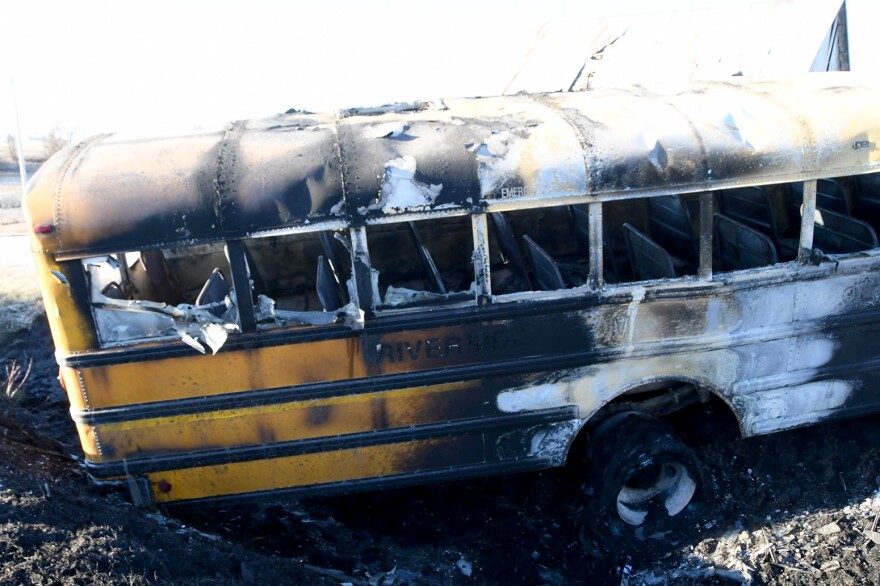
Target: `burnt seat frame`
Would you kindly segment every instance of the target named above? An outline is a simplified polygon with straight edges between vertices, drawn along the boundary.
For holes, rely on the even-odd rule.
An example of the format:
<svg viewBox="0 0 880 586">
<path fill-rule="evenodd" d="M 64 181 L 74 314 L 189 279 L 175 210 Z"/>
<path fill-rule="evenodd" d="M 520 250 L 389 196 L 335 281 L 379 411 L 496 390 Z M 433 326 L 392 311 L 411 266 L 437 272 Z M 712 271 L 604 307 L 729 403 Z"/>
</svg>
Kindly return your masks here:
<svg viewBox="0 0 880 586">
<path fill-rule="evenodd" d="M 528 257 L 537 283 L 540 288 L 545 291 L 557 290 L 566 288 L 566 285 L 556 261 L 528 235 L 524 235 L 523 240 L 525 244 Z"/>
<path fill-rule="evenodd" d="M 572 224 L 577 238 L 584 254 L 589 256 L 590 244 L 590 227 L 589 206 L 586 204 L 578 204 L 569 206 L 572 217 Z M 606 282 L 618 282 L 621 278 L 621 272 L 607 236 L 607 232 L 603 228 L 602 233 L 602 247 L 603 275 Z"/>
<path fill-rule="evenodd" d="M 796 255 L 798 243 L 796 239 L 785 238 L 779 233 L 776 215 L 769 197 L 763 188 L 757 187 L 744 187 L 719 192 L 721 213 L 728 218 L 750 227 L 770 237 L 780 256 L 784 259 L 792 258 Z"/>
<path fill-rule="evenodd" d="M 839 181 L 832 179 L 821 179 L 817 181 L 816 206 L 817 208 L 833 212 L 847 216 L 852 216 L 852 210 L 846 195 L 846 191 L 843 186 Z M 794 183 L 789 186 L 790 199 L 789 197 L 789 207 L 797 214 L 799 210 L 802 197 L 803 187 L 801 183 Z"/>
<path fill-rule="evenodd" d="M 326 311 L 335 311 L 342 307 L 343 303 L 339 293 L 339 289 L 331 263 L 326 256 L 320 255 L 317 262 L 317 273 L 316 277 L 317 289 L 317 294 L 322 307 Z"/>
<path fill-rule="evenodd" d="M 663 247 L 628 223 L 624 223 L 623 228 L 626 245 L 634 279 L 638 281 L 671 278 L 678 276 L 675 269 L 671 255 Z"/>
<path fill-rule="evenodd" d="M 876 175 L 866 175 L 858 177 L 856 181 L 856 206 L 859 218 L 872 226 L 875 231 L 880 230 L 880 177 Z"/>
<path fill-rule="evenodd" d="M 510 224 L 506 216 L 502 213 L 491 213 L 488 214 L 491 219 L 500 251 L 503 257 L 509 264 L 514 275 L 527 290 L 532 290 L 532 284 L 522 256 L 516 241 L 516 237 Z"/>
<path fill-rule="evenodd" d="M 424 244 L 417 226 L 415 222 L 409 220 L 408 225 L 413 242 L 419 258 L 429 282 L 435 293 L 446 295 L 447 291 L 444 281 L 428 249 Z"/>
<path fill-rule="evenodd" d="M 694 235 L 689 207 L 680 195 L 666 195 L 647 199 L 649 215 L 649 229 L 651 239 L 662 247 L 669 253 L 678 274 L 692 273 L 696 271 L 699 263 L 699 239 Z"/>
<path fill-rule="evenodd" d="M 719 213 L 714 215 L 714 228 L 716 256 L 722 269 L 726 271 L 737 270 L 743 270 L 775 264 L 779 261 L 775 245 L 769 236 L 758 230 L 725 215 Z"/>
<path fill-rule="evenodd" d="M 823 209 L 817 209 L 814 228 L 814 247 L 827 253 L 842 254 L 858 252 L 878 247 L 878 239 L 875 230 L 866 222 Z"/>
</svg>

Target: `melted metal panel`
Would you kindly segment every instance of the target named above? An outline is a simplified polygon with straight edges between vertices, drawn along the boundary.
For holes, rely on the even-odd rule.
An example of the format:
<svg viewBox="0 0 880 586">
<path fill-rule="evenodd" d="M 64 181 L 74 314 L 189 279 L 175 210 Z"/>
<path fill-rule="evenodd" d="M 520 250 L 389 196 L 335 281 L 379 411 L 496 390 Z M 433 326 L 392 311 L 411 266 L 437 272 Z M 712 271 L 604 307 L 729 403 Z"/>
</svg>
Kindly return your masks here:
<svg viewBox="0 0 880 586">
<path fill-rule="evenodd" d="M 827 175 L 855 175 L 880 168 L 880 112 L 876 107 L 880 93 L 849 74 L 819 74 L 787 81 L 708 82 L 652 91 L 641 88 L 543 95 L 451 100 L 436 108 L 373 113 L 349 112 L 336 115 L 287 114 L 264 120 L 236 122 L 220 130 L 152 140 L 101 135 L 60 153 L 33 179 L 25 204 L 29 219 L 47 218 L 46 204 L 53 202 L 54 235 L 35 241 L 35 247 L 70 256 L 208 240 L 222 234 L 230 238 L 268 232 L 310 230 L 324 226 L 355 225 L 408 216 L 609 200 L 648 194 L 687 192 L 745 184 L 768 184 Z"/>
<path fill-rule="evenodd" d="M 331 120 L 315 116 L 291 116 L 279 121 L 260 120 L 248 123 L 238 136 L 232 136 L 224 162 L 226 177 L 220 197 L 222 202 L 221 218 L 226 232 L 237 233 L 278 228 L 301 222 L 303 218 L 330 215 L 335 206 L 339 206 L 342 200 L 342 179 L 337 153 L 336 134 Z"/>
</svg>

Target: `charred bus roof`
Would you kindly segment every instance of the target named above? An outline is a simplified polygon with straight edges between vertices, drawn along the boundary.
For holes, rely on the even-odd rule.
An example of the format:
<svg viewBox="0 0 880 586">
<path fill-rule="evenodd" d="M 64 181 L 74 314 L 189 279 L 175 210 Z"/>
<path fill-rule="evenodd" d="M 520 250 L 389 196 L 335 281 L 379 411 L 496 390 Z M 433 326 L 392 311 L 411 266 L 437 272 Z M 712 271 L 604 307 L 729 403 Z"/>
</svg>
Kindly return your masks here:
<svg viewBox="0 0 880 586">
<path fill-rule="evenodd" d="M 456 214 L 605 200 L 864 173 L 880 170 L 880 89 L 848 74 L 811 74 L 794 80 L 710 82 L 661 90 L 641 88 L 451 100 L 439 103 L 318 114 L 296 112 L 173 137 L 137 139 L 114 134 L 95 136 L 54 156 L 32 179 L 24 205 L 31 225 L 42 227 L 41 250 L 68 257 L 296 231 L 340 228 L 438 214 Z"/>
</svg>

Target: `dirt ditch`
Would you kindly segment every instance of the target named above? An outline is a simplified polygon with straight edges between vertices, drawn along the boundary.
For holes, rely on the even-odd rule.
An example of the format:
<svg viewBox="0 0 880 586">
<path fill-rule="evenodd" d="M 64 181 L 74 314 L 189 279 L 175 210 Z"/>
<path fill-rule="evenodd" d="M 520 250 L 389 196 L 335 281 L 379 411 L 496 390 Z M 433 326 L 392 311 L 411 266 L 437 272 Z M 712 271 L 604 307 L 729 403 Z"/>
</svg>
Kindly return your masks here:
<svg viewBox="0 0 880 586">
<path fill-rule="evenodd" d="M 134 508 L 121 493 L 101 493 L 91 488 L 79 466 L 77 440 L 56 375 L 48 329 L 42 319 L 5 342 L 0 353 L 0 365 L 33 363 L 19 403 L 0 407 L 0 584 L 206 584 L 273 583 L 398 585 L 403 584 L 603 584 L 630 585 L 689 584 L 852 585 L 880 583 L 880 417 L 870 417 L 741 441 L 724 428 L 721 414 L 683 420 L 705 466 L 705 494 L 695 517 L 701 519 L 674 539 L 660 535 L 607 550 L 574 520 L 583 517 L 585 497 L 580 468 L 324 499 L 259 503 L 251 506 L 193 511 L 170 518 L 159 511 Z"/>
</svg>

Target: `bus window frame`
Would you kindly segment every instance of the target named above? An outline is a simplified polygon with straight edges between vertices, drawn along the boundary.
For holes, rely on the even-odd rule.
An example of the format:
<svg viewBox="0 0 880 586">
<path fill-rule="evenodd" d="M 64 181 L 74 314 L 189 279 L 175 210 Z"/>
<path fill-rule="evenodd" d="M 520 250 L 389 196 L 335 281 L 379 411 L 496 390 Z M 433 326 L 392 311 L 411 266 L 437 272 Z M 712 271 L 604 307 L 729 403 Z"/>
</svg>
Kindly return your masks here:
<svg viewBox="0 0 880 586">
<path fill-rule="evenodd" d="M 405 215 L 393 221 L 372 222 L 364 226 L 350 227 L 352 247 L 352 263 L 358 307 L 369 317 L 380 318 L 385 315 L 396 315 L 432 311 L 459 310 L 486 304 L 491 296 L 491 284 L 489 280 L 489 266 L 486 214 L 460 213 L 447 215 L 412 217 Z M 455 298 L 435 303 L 409 304 L 394 306 L 382 306 L 376 301 L 381 299 L 378 282 L 379 274 L 378 270 L 373 268 L 367 236 L 369 229 L 379 225 L 388 225 L 403 224 L 409 221 L 424 222 L 429 223 L 440 218 L 457 217 L 464 215 L 470 216 L 473 249 L 471 253 L 473 297 L 465 299 L 462 294 L 469 291 L 450 292 Z"/>
<path fill-rule="evenodd" d="M 345 227 L 337 225 L 315 225 L 307 229 L 275 231 L 249 235 L 247 239 L 232 239 L 224 241 L 227 246 L 227 258 L 232 273 L 231 286 L 235 293 L 237 304 L 242 299 L 248 299 L 249 311 L 253 316 L 254 321 L 253 330 L 248 331 L 240 322 L 240 331 L 235 334 L 258 334 L 283 333 L 288 336 L 300 333 L 304 336 L 311 336 L 315 330 L 344 327 L 344 323 L 348 323 L 349 318 L 342 319 L 343 314 L 349 313 L 350 306 L 360 309 L 359 296 L 356 286 L 348 287 L 349 303 L 334 311 L 325 311 L 308 310 L 304 313 L 324 314 L 336 314 L 336 319 L 328 323 L 294 323 L 267 325 L 256 322 L 258 304 L 254 299 L 251 277 L 246 250 L 246 240 L 255 240 L 272 237 L 295 237 L 335 230 L 347 230 L 350 236 L 352 245 L 348 246 L 352 268 L 351 279 L 357 284 L 357 272 L 354 267 L 356 258 L 354 240 L 355 228 Z M 359 318 L 354 321 L 361 322 Z"/>
<path fill-rule="evenodd" d="M 590 235 L 588 257 L 590 262 L 588 283 L 582 286 L 548 291 L 535 290 L 496 295 L 491 294 L 491 271 L 488 265 L 489 241 L 486 226 L 486 213 L 474 215 L 475 226 L 474 231 L 475 251 L 481 251 L 485 256 L 485 284 L 480 291 L 486 297 L 479 302 L 481 306 L 492 303 L 514 302 L 529 299 L 539 300 L 548 298 L 573 297 L 587 293 L 597 293 L 610 288 L 616 292 L 636 284 L 653 285 L 668 283 L 682 284 L 697 281 L 705 283 L 716 281 L 713 266 L 714 229 L 712 218 L 714 211 L 714 201 L 717 190 L 699 191 L 699 217 L 698 234 L 699 266 L 695 275 L 686 275 L 672 279 L 661 279 L 645 281 L 629 281 L 607 285 L 604 279 L 604 260 L 603 225 L 604 205 L 613 199 L 588 202 Z M 813 245 L 813 233 L 817 179 L 803 181 L 803 212 L 799 232 L 799 250 L 796 262 L 798 266 L 809 264 Z M 722 271 L 723 275 L 741 271 Z M 477 228 L 477 218 L 481 218 L 481 226 Z M 782 266 L 793 261 L 775 263 Z M 646 199 L 657 195 L 640 196 Z M 525 206 L 516 209 L 532 209 Z"/>
<path fill-rule="evenodd" d="M 335 322 L 324 324 L 287 324 L 267 329 L 260 328 L 256 321 L 257 305 L 254 300 L 245 248 L 245 239 L 217 239 L 208 243 L 222 244 L 230 273 L 229 289 L 233 293 L 238 315 L 236 325 L 239 329 L 228 331 L 229 339 L 278 332 L 308 335 L 316 329 L 323 329 L 340 326 L 343 322 L 338 316 Z M 93 300 L 90 288 L 86 293 L 88 306 L 91 314 L 95 335 L 101 350 L 124 349 L 181 342 L 180 336 L 174 334 L 145 336 L 122 341 L 105 341 L 94 310 L 103 308 L 100 304 Z M 132 251 L 124 251 L 70 259 L 79 263 L 86 278 L 86 283 L 90 283 L 86 261 L 90 259 L 122 255 Z M 353 288 L 351 303 L 360 308 L 357 288 Z M 249 240 L 285 234 L 272 233 L 268 234 L 251 235 Z M 309 231 L 290 231 L 291 235 L 314 232 Z M 354 246 L 350 254 L 353 264 L 356 256 Z M 185 249 L 190 246 L 184 245 L 177 248 Z M 357 229 L 353 228 L 349 232 L 354 234 Z M 117 307 L 115 310 L 125 311 Z"/>
<path fill-rule="evenodd" d="M 549 291 L 532 290 L 498 295 L 492 293 L 488 212 L 469 213 L 473 242 L 472 260 L 475 289 L 473 299 L 454 299 L 446 303 L 393 306 L 384 307 L 376 305 L 377 273 L 372 267 L 366 233 L 371 226 L 401 223 L 412 220 L 430 222 L 438 216 L 416 217 L 409 215 L 348 228 L 351 245 L 350 251 L 353 285 L 350 289 L 351 301 L 369 317 L 374 318 L 385 315 L 414 314 L 426 311 L 458 310 L 474 306 L 483 307 L 493 304 L 529 300 L 539 301 L 551 298 L 568 298 L 610 290 L 616 293 L 633 286 L 655 286 L 667 283 L 679 285 L 697 282 L 704 283 L 716 281 L 712 265 L 713 230 L 712 219 L 715 190 L 703 190 L 699 198 L 699 265 L 696 275 L 646 281 L 630 281 L 610 284 L 605 282 L 603 269 L 604 259 L 603 227 L 604 205 L 612 200 L 588 201 L 590 232 L 588 258 L 590 263 L 587 283 L 581 286 Z M 231 275 L 230 283 L 239 312 L 238 330 L 229 334 L 235 337 L 267 333 L 258 327 L 243 239 L 216 240 L 223 243 Z M 814 218 L 816 207 L 817 179 L 803 181 L 803 204 L 796 262 L 798 266 L 809 265 L 812 253 Z M 176 336 L 159 336 L 120 342 L 100 342 L 102 348 L 121 348 L 178 341 Z M 272 331 L 303 332 L 339 325 L 338 321 L 330 324 L 282 326 Z M 517 206 L 508 209 L 533 209 L 566 205 L 560 202 L 553 205 Z M 276 234 L 258 234 L 249 237 L 258 238 Z M 315 230 L 297 230 L 290 233 L 310 232 Z M 657 195 L 643 195 L 635 197 L 651 198 Z M 96 322 L 96 334 L 101 338 Z"/>
<path fill-rule="evenodd" d="M 257 332 L 256 313 L 253 298 L 243 240 L 230 240 L 225 242 L 226 257 L 230 267 L 232 288 L 234 292 L 239 315 L 239 326 L 241 335 Z"/>
<path fill-rule="evenodd" d="M 797 260 L 798 265 L 802 266 L 809 263 L 813 248 L 813 243 L 817 190 L 818 181 L 815 179 L 803 181 L 803 195 L 801 219 Z"/>
<path fill-rule="evenodd" d="M 172 304 L 164 301 L 155 301 L 147 299 L 136 299 L 123 301 L 123 303 L 138 302 L 127 308 L 115 301 L 111 306 L 95 298 L 96 289 L 89 265 L 101 264 L 90 262 L 100 259 L 113 259 L 120 264 L 120 271 L 124 279 L 129 279 L 128 255 L 134 253 L 152 249 L 161 249 L 161 247 L 146 247 L 138 251 L 121 251 L 70 259 L 78 264 L 84 278 L 85 290 L 85 298 L 90 314 L 95 337 L 100 350 L 124 349 L 179 342 L 183 341 L 194 347 L 199 346 L 191 344 L 179 329 L 176 334 L 159 334 L 145 335 L 119 340 L 107 340 L 108 332 L 102 329 L 99 311 L 109 311 L 114 313 L 134 315 L 141 313 L 148 314 L 152 312 L 136 308 L 138 304 L 155 307 L 154 311 L 161 307 L 168 308 L 167 313 L 155 312 L 173 321 L 171 311 L 189 315 L 191 320 L 200 310 L 204 310 L 205 306 L 198 306 L 193 303 Z M 210 322 L 225 328 L 233 327 L 238 329 L 227 329 L 225 337 L 241 333 L 241 314 L 237 295 L 230 280 L 229 287 L 234 299 L 234 306 L 238 311 L 234 314 L 237 319 L 233 322 Z M 203 242 L 195 245 L 175 247 L 180 250 L 207 244 L 222 245 L 230 273 L 233 269 L 226 241 L 219 239 L 207 243 Z M 198 324 L 205 325 L 209 323 L 196 320 Z M 65 262 L 57 258 L 57 262 Z"/>
</svg>

